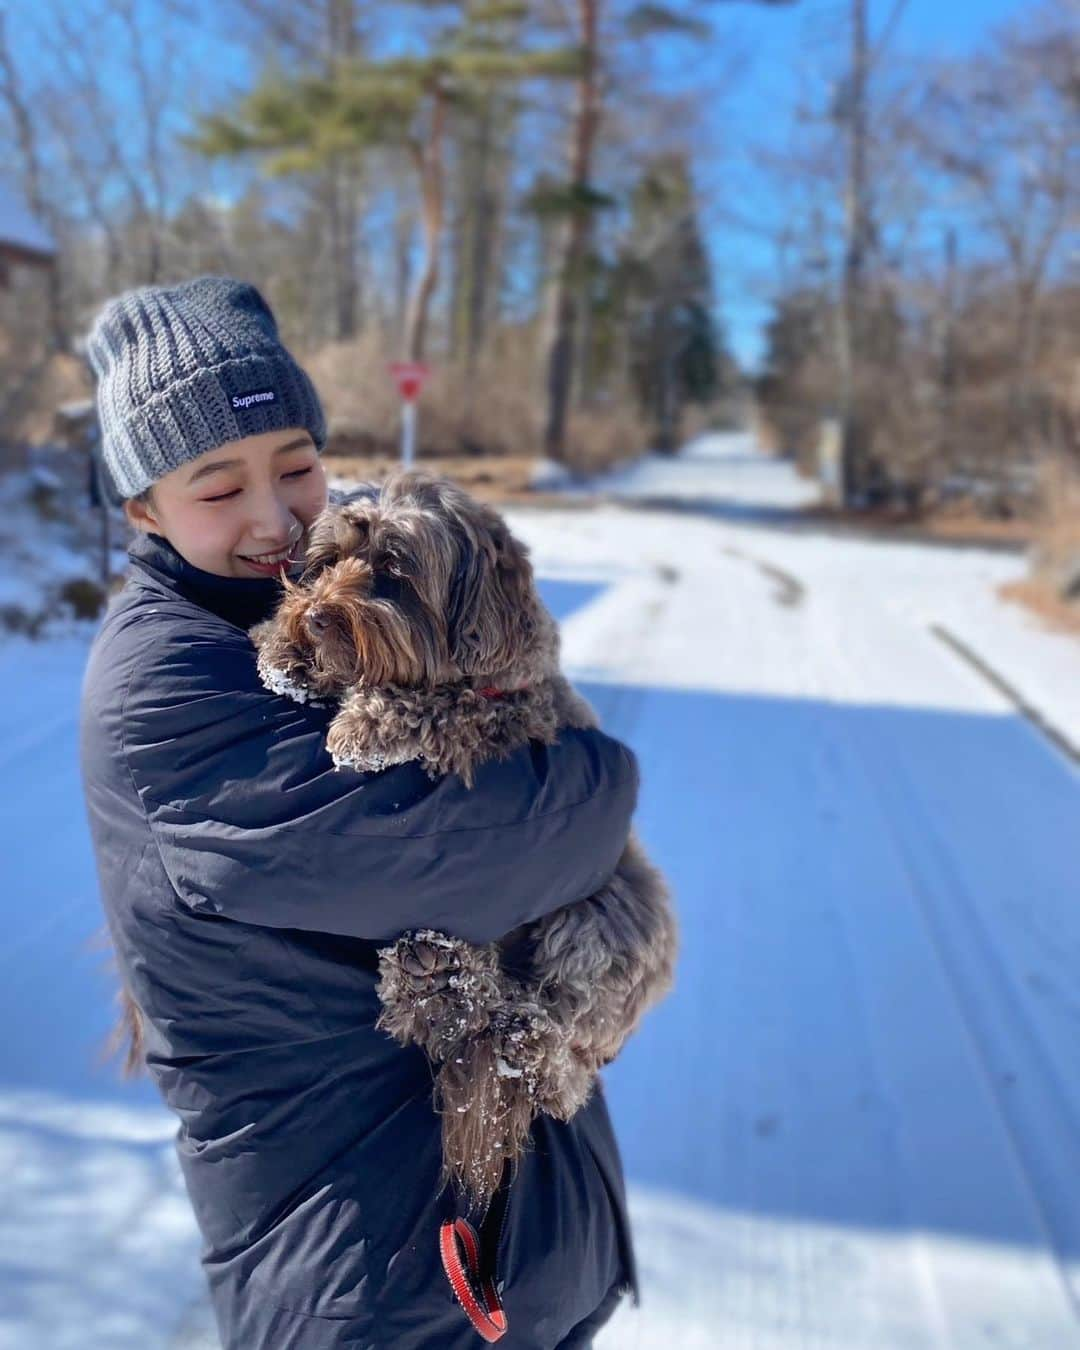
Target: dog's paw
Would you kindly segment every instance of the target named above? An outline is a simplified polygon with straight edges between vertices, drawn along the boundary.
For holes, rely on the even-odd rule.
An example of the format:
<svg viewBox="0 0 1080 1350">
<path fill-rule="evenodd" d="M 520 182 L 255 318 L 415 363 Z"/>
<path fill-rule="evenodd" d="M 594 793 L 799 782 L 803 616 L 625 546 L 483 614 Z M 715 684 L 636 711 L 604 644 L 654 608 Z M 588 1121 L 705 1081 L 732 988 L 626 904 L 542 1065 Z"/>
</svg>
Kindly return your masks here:
<svg viewBox="0 0 1080 1350">
<path fill-rule="evenodd" d="M 439 935 L 432 930 L 423 930 L 423 934 L 399 939 L 395 955 L 403 973 L 412 988 L 418 992 L 445 989 L 462 968 L 462 955 L 459 947 L 453 941 Z"/>
<path fill-rule="evenodd" d="M 350 767 L 362 772 L 378 772 L 395 765 L 405 763 L 415 757 L 405 745 L 391 747 L 380 740 L 377 726 L 368 719 L 358 716 L 354 709 L 347 708 L 336 717 L 328 729 L 326 746 L 336 768 Z"/>
<path fill-rule="evenodd" d="M 285 696 L 298 703 L 307 703 L 316 707 L 327 706 L 325 701 L 318 699 L 307 687 L 293 679 L 285 672 L 260 655 L 257 664 L 257 671 L 261 682 L 270 692 Z"/>
<path fill-rule="evenodd" d="M 400 936 L 394 944 L 378 950 L 380 977 L 378 993 L 384 1007 L 377 1024 L 403 1043 L 417 1043 L 437 1060 L 444 1058 L 463 1038 L 486 1030 L 492 1011 L 503 1002 L 502 979 L 496 944 L 477 946 L 434 930 L 417 930 Z"/>
<path fill-rule="evenodd" d="M 352 768 L 360 772 L 380 772 L 389 767 L 406 762 L 406 760 L 392 757 L 383 752 L 370 751 L 366 752 L 339 750 L 329 750 L 335 769 Z"/>
<path fill-rule="evenodd" d="M 491 1031 L 495 1071 L 498 1077 L 518 1081 L 516 1085 L 530 1096 L 535 1096 L 543 1084 L 549 1065 L 559 1054 L 560 1032 L 548 1015 L 536 1005 L 503 1007 L 494 1011 L 491 1018 Z"/>
</svg>

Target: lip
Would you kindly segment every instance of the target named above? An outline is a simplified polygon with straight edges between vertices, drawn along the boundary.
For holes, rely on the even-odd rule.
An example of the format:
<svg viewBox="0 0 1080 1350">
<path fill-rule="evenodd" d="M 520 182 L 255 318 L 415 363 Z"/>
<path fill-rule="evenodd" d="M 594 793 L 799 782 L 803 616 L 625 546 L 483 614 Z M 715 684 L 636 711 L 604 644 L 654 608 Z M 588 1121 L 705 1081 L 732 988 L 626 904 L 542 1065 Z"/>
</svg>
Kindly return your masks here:
<svg viewBox="0 0 1080 1350">
<path fill-rule="evenodd" d="M 246 567 L 261 575 L 268 576 L 277 576 L 283 569 L 287 570 L 303 561 L 300 544 L 298 540 L 293 546 L 288 556 L 277 561 L 269 563 L 257 562 L 244 555 L 237 555 Z"/>
</svg>

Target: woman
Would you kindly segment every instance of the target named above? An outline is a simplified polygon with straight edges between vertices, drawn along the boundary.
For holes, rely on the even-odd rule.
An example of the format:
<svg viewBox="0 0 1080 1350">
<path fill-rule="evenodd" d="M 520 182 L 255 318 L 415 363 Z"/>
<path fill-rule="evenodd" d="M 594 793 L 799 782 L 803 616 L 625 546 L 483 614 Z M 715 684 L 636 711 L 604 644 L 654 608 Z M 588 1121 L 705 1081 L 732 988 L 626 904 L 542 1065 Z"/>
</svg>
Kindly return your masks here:
<svg viewBox="0 0 1080 1350">
<path fill-rule="evenodd" d="M 81 739 L 84 787 L 104 906 L 126 991 L 140 1013 L 146 1065 L 180 1122 L 175 1147 L 203 1240 L 202 1257 L 224 1350 L 466 1350 L 483 1342 L 451 1288 L 439 1255 L 439 1224 L 460 1212 L 449 1188 L 439 1192 L 440 1134 L 427 1059 L 377 1031 L 376 949 L 408 928 L 431 926 L 482 943 L 593 891 L 611 874 L 628 834 L 638 783 L 631 751 L 596 730 L 574 730 L 483 767 L 472 791 L 453 775 L 433 783 L 415 763 L 371 774 L 334 769 L 322 743 L 332 710 L 294 703 L 263 688 L 245 630 L 270 614 L 281 594 L 280 571 L 300 559 L 308 528 L 326 502 L 324 418 L 312 383 L 281 343 L 271 311 L 252 285 L 203 276 L 173 287 L 148 287 L 114 298 L 99 314 L 89 338 L 108 483 L 136 530 L 127 585 L 113 600 L 93 645 L 84 682 Z M 626 1293 L 638 1294 L 621 1165 L 601 1086 L 569 1124 L 538 1118 L 530 1151 L 502 1185 L 481 1229 L 484 1267 L 503 1299 L 506 1350 L 586 1347 Z"/>
</svg>

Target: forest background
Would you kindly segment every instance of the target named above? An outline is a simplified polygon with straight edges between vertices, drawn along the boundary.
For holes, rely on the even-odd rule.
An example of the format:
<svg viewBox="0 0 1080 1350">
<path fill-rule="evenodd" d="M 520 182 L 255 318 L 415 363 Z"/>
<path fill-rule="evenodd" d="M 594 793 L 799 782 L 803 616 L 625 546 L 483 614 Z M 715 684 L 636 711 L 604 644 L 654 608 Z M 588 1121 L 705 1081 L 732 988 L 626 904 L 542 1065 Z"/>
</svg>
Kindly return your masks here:
<svg viewBox="0 0 1080 1350">
<path fill-rule="evenodd" d="M 353 476 L 387 467 L 397 456 L 401 405 L 387 366 L 396 357 L 424 361 L 433 373 L 420 402 L 420 457 L 477 489 L 508 498 L 531 491 L 539 461 L 582 476 L 650 452 L 673 453 L 699 431 L 755 423 L 761 444 L 825 478 L 830 443 L 842 467 L 838 509 L 928 515 L 963 508 L 985 520 L 1038 522 L 1039 564 L 1062 600 L 1080 599 L 1080 318 L 1076 221 L 1080 111 L 1080 10 L 1076 0 L 970 0 L 944 7 L 927 0 L 671 0 L 380 0 L 43 0 L 0 11 L 0 464 L 19 471 L 34 449 L 64 436 L 59 410 L 86 399 L 91 388 L 80 340 L 102 300 L 127 288 L 211 271 L 251 279 L 268 295 L 287 342 L 314 376 L 331 418 L 330 464 Z"/>
</svg>

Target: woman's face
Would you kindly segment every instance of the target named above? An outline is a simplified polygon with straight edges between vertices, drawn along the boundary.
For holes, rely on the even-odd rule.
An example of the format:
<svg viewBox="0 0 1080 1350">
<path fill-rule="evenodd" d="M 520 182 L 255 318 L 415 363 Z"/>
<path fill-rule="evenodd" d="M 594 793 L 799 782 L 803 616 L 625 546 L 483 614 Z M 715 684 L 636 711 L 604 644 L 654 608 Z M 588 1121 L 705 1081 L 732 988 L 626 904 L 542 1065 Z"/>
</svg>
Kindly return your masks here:
<svg viewBox="0 0 1080 1350">
<path fill-rule="evenodd" d="M 301 559 L 307 529 L 327 503 L 327 487 L 322 464 L 309 433 L 301 427 L 258 434 L 218 446 L 154 482 L 150 502 L 126 501 L 125 512 L 135 527 L 164 536 L 188 562 L 205 571 L 224 577 L 246 578 L 277 575 L 282 566 Z"/>
</svg>

